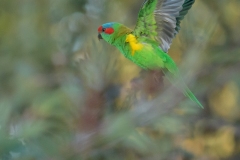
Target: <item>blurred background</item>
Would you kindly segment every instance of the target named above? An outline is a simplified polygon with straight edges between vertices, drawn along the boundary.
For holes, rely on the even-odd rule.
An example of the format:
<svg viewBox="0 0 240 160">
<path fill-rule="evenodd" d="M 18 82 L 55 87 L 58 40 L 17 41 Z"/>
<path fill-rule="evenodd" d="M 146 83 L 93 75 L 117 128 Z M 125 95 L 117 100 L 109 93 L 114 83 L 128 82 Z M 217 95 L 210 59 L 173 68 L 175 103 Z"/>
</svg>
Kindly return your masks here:
<svg viewBox="0 0 240 160">
<path fill-rule="evenodd" d="M 97 41 L 97 28 L 104 23 L 114 21 L 123 23 L 131 28 L 135 26 L 138 12 L 143 0 L 43 0 L 39 1 L 25 0 L 18 1 L 0 0 L 0 160 L 64 160 L 68 159 L 113 160 L 234 160 L 240 159 L 240 97 L 239 93 L 240 85 L 240 21 L 240 0 L 197 0 L 181 24 L 181 31 L 174 40 L 169 53 L 177 63 L 187 84 L 205 108 L 201 109 L 165 80 L 163 85 L 160 78 L 160 83 L 155 81 L 151 72 L 143 71 L 125 58 L 112 46 L 103 41 Z"/>
</svg>

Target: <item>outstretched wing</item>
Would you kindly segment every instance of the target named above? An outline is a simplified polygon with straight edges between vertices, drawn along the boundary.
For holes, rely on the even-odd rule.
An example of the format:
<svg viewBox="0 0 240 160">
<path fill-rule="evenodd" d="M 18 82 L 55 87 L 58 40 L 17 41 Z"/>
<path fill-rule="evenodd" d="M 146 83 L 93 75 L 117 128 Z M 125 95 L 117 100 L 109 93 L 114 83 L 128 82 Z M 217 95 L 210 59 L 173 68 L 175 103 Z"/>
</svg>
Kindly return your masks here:
<svg viewBox="0 0 240 160">
<path fill-rule="evenodd" d="M 195 0 L 147 0 L 143 3 L 142 7 L 139 12 L 137 24 L 133 32 L 133 34 L 137 37 L 145 37 L 149 39 L 154 41 L 158 41 L 163 51 L 167 52 L 170 47 L 172 40 L 178 32 L 180 29 L 180 22 L 188 12 Z"/>
</svg>

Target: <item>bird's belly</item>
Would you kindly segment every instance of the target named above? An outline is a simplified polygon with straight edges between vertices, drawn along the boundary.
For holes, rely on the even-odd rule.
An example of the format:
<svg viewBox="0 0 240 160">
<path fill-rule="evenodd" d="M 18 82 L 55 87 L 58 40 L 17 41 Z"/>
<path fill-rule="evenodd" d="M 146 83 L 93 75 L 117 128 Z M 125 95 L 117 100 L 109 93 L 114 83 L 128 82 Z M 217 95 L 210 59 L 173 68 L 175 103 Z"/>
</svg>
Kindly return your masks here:
<svg viewBox="0 0 240 160">
<path fill-rule="evenodd" d="M 131 60 L 136 64 L 141 67 L 145 69 L 159 69 L 164 67 L 164 63 L 162 58 L 156 53 L 160 51 L 159 49 L 159 51 L 155 49 L 148 45 L 144 45 L 144 46 L 141 50 L 135 51 L 134 55 L 130 55 L 129 58 Z"/>
</svg>

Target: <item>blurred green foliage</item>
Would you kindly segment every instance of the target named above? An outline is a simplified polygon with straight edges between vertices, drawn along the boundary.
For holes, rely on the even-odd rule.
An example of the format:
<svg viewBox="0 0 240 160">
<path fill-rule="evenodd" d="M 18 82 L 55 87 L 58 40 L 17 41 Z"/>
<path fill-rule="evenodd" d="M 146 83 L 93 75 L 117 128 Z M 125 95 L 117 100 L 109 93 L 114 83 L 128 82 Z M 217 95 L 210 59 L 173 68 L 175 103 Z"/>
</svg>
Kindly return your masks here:
<svg viewBox="0 0 240 160">
<path fill-rule="evenodd" d="M 191 89 L 205 106 L 204 110 L 198 108 L 178 91 L 166 82 L 164 86 L 154 87 L 151 73 L 142 71 L 136 66 L 124 58 L 115 48 L 97 40 L 97 28 L 103 23 L 110 21 L 117 21 L 133 28 L 136 22 L 136 17 L 142 1 L 134 0 L 130 1 L 126 0 L 46 0 L 36 1 L 26 0 L 18 1 L 0 0 L 0 7 L 0 160 L 21 160 L 84 159 L 129 160 L 146 159 L 167 160 L 172 159 L 176 160 L 209 159 L 213 160 L 224 159 L 231 160 L 240 159 L 240 96 L 239 92 L 240 86 L 240 32 L 239 28 L 240 24 L 239 0 L 228 1 L 224 0 L 197 0 L 181 25 L 181 31 L 175 39 L 169 53 L 177 63 L 186 81 Z"/>
</svg>

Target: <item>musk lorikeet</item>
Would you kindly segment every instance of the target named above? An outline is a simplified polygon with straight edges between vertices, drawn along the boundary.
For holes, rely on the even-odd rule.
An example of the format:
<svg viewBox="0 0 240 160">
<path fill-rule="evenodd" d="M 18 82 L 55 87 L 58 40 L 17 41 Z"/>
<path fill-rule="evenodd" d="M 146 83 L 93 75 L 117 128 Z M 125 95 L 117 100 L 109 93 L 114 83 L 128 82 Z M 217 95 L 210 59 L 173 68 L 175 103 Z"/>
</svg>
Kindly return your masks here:
<svg viewBox="0 0 240 160">
<path fill-rule="evenodd" d="M 107 42 L 116 47 L 117 47 L 124 56 L 142 68 L 148 70 L 157 70 L 161 69 L 169 81 L 173 83 L 180 89 L 181 89 L 185 96 L 189 97 L 192 101 L 196 102 L 199 106 L 203 108 L 202 104 L 198 100 L 185 84 L 174 61 L 172 59 L 167 53 L 169 49 L 173 39 L 180 29 L 180 22 L 184 17 L 193 4 L 195 0 L 145 0 L 139 12 L 137 24 L 134 30 L 127 27 L 122 24 L 114 22 L 106 23 L 102 25 L 98 28 L 98 38 L 103 39 Z"/>
</svg>

